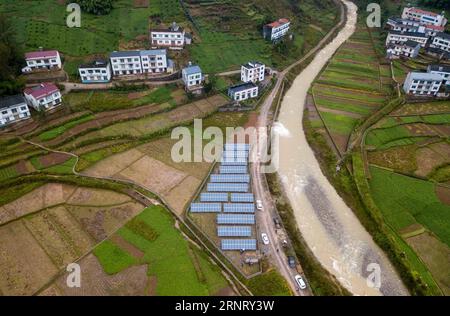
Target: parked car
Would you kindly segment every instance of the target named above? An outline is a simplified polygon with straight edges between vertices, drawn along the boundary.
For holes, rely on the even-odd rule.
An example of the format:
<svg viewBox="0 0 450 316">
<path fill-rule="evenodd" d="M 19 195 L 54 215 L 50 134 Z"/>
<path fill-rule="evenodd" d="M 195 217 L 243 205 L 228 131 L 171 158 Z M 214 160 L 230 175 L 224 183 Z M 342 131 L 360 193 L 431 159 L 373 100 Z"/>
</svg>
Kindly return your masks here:
<svg viewBox="0 0 450 316">
<path fill-rule="evenodd" d="M 275 217 L 274 216 L 273 220 L 276 228 L 279 229 L 281 228 L 281 224 L 279 219 Z"/>
<path fill-rule="evenodd" d="M 290 268 L 295 268 L 296 266 L 296 261 L 294 256 L 288 256 L 288 264 Z"/>
<path fill-rule="evenodd" d="M 262 233 L 261 235 L 263 243 L 266 245 L 269 245 L 270 242 L 267 234 L 266 233 Z"/>
<path fill-rule="evenodd" d="M 261 200 L 257 200 L 256 203 L 256 208 L 260 211 L 264 210 L 263 209 L 263 204 Z"/>
<path fill-rule="evenodd" d="M 295 278 L 295 280 L 299 286 L 299 288 L 303 290 L 307 287 L 305 282 L 301 275 L 296 275 Z"/>
</svg>

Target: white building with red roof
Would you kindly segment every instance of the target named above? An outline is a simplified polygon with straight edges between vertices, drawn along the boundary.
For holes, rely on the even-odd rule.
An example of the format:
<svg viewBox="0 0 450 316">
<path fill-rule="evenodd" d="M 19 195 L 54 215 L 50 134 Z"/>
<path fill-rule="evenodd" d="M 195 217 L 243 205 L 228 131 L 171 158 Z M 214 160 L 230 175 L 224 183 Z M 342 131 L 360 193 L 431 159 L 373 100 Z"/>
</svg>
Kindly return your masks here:
<svg viewBox="0 0 450 316">
<path fill-rule="evenodd" d="M 402 19 L 405 19 L 417 21 L 425 25 L 431 24 L 437 26 L 445 26 L 448 21 L 445 17 L 443 12 L 440 14 L 414 7 L 404 7 L 402 15 Z"/>
<path fill-rule="evenodd" d="M 59 52 L 55 50 L 51 50 L 49 51 L 41 51 L 29 52 L 25 54 L 25 60 L 28 66 L 24 68 L 23 67 L 22 72 L 27 73 L 35 70 L 44 69 L 62 69 L 62 64 Z"/>
<path fill-rule="evenodd" d="M 281 38 L 286 35 L 286 34 L 289 30 L 290 24 L 290 20 L 285 18 L 281 18 L 281 19 L 265 25 L 263 28 L 263 35 L 265 39 L 273 41 L 279 40 Z"/>
<path fill-rule="evenodd" d="M 38 85 L 24 90 L 24 95 L 28 105 L 31 106 L 38 111 L 42 109 L 46 110 L 54 108 L 60 105 L 62 101 L 61 96 L 60 90 L 55 84 L 51 83 L 42 83 Z"/>
</svg>

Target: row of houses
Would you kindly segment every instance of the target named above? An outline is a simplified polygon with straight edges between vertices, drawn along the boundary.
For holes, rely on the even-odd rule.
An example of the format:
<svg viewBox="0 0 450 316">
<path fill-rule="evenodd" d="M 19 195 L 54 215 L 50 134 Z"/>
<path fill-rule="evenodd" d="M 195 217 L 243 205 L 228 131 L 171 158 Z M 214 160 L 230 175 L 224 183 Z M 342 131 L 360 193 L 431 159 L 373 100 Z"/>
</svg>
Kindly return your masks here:
<svg viewBox="0 0 450 316">
<path fill-rule="evenodd" d="M 52 83 L 42 83 L 32 87 L 27 88 L 23 91 L 23 95 L 17 95 L 0 98 L 0 127 L 4 126 L 11 123 L 30 118 L 31 116 L 29 107 L 33 107 L 36 111 L 49 110 L 56 108 L 62 103 L 62 96 L 58 87 Z"/>
<path fill-rule="evenodd" d="M 257 61 L 251 61 L 241 66 L 241 83 L 232 86 L 228 88 L 228 96 L 234 101 L 245 101 L 245 100 L 258 97 L 259 93 L 259 89 L 258 82 L 264 81 L 265 77 L 266 66 L 262 63 Z"/>
<path fill-rule="evenodd" d="M 424 48 L 428 54 L 444 59 L 449 59 L 450 51 L 450 34 L 445 33 L 445 27 L 448 21 L 445 17 L 444 12 L 439 14 L 413 7 L 405 7 L 400 18 L 393 17 L 388 19 L 387 25 L 390 30 L 386 40 L 387 54 L 388 58 L 398 58 L 400 57 L 413 58 L 417 57 L 421 48 Z"/>
</svg>

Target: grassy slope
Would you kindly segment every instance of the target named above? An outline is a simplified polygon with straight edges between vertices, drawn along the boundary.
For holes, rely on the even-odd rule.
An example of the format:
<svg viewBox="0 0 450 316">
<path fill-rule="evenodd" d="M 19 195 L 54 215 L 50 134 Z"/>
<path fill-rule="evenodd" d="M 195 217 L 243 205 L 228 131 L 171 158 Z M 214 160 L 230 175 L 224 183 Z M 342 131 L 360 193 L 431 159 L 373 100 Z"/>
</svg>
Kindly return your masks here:
<svg viewBox="0 0 450 316">
<path fill-rule="evenodd" d="M 156 237 L 153 241 L 143 237 L 143 233 L 135 229 L 131 230 L 129 224 L 119 230 L 119 235 L 145 253 L 144 257 L 139 263 L 149 263 L 148 275 L 157 277 L 156 295 L 211 295 L 228 285 L 217 266 L 212 265 L 200 251 L 190 249 L 190 245 L 174 227 L 174 221 L 164 208 L 155 205 L 145 210 L 135 218 L 146 224 Z M 138 263 L 136 258 L 130 259 L 129 254 L 126 255 L 110 246 L 111 241 L 107 241 L 107 251 L 102 251 L 105 246 L 100 246 L 93 252 L 99 259 L 106 272 L 112 271 L 116 273 L 133 264 Z"/>
</svg>

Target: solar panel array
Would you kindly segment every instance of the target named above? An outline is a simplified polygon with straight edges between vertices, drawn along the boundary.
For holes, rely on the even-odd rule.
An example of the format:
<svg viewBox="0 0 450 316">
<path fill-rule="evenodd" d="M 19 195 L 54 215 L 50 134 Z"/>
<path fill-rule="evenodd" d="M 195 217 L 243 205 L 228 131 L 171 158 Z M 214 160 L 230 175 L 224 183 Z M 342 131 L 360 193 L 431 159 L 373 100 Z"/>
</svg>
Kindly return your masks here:
<svg viewBox="0 0 450 316">
<path fill-rule="evenodd" d="M 217 229 L 217 233 L 218 237 L 251 237 L 252 235 L 252 227 L 250 226 L 218 226 Z"/>
<path fill-rule="evenodd" d="M 220 213 L 222 209 L 222 204 L 220 203 L 191 203 L 191 207 L 190 209 L 192 213 Z"/>
<path fill-rule="evenodd" d="M 232 193 L 231 196 L 231 202 L 240 203 L 253 203 L 254 201 L 254 195 L 251 193 Z"/>
<path fill-rule="evenodd" d="M 229 250 L 244 250 L 242 251 L 251 250 L 256 250 L 256 239 L 222 239 L 221 242 L 221 248 L 226 251 Z"/>
<path fill-rule="evenodd" d="M 249 187 L 248 183 L 208 183 L 207 186 L 207 191 L 210 192 L 248 192 L 249 188 Z"/>
<path fill-rule="evenodd" d="M 220 183 L 249 183 L 250 181 L 250 175 L 248 174 L 212 174 L 210 180 L 211 182 L 215 183 L 219 182 Z"/>
<path fill-rule="evenodd" d="M 251 214 L 218 214 L 217 217 L 217 224 L 222 225 L 220 224 L 229 225 L 233 225 L 231 224 L 240 225 L 254 225 L 255 223 L 255 215 Z"/>
<path fill-rule="evenodd" d="M 228 193 L 201 193 L 200 197 L 200 201 L 203 202 L 228 202 Z"/>
<path fill-rule="evenodd" d="M 250 149 L 250 145 L 249 144 L 237 143 L 228 143 L 226 144 L 225 145 L 225 149 L 226 151 L 231 150 L 244 150 L 248 151 Z"/>
<path fill-rule="evenodd" d="M 220 167 L 220 174 L 246 174 L 248 171 L 247 166 L 241 165 L 234 166 L 228 165 L 223 165 L 221 166 Z"/>
<path fill-rule="evenodd" d="M 255 211 L 255 205 L 252 203 L 224 203 L 223 205 L 223 209 L 225 213 L 254 213 Z"/>
</svg>

